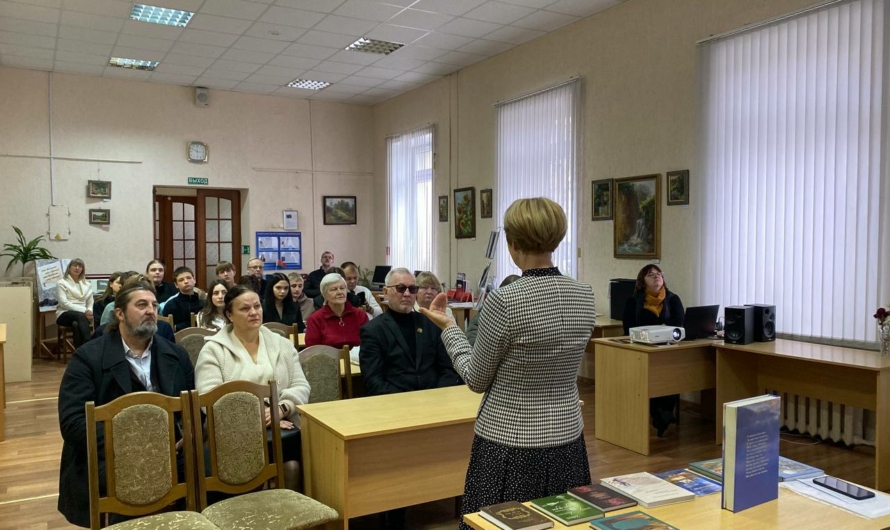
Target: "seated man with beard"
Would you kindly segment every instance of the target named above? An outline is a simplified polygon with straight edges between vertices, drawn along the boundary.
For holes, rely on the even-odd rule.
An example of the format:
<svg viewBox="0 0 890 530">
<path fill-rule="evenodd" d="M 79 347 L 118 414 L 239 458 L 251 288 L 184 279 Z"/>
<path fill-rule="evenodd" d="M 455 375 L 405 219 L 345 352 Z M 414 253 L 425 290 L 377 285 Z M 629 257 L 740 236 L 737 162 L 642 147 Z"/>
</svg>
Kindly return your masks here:
<svg viewBox="0 0 890 530">
<path fill-rule="evenodd" d="M 152 391 L 177 398 L 181 391 L 195 389 L 193 366 L 185 349 L 157 335 L 158 304 L 152 285 L 146 282 L 135 282 L 120 289 L 115 298 L 114 318 L 100 338 L 88 342 L 75 351 L 67 367 L 60 386 L 58 402 L 60 428 L 64 443 L 61 459 L 58 509 L 70 523 L 85 527 L 90 527 L 90 512 L 86 434 L 85 403 L 92 401 L 98 406 L 106 404 L 123 395 L 140 391 Z M 104 491 L 104 441 L 100 433 L 99 441 L 100 491 Z M 111 522 L 116 523 L 126 518 L 112 514 Z"/>
</svg>

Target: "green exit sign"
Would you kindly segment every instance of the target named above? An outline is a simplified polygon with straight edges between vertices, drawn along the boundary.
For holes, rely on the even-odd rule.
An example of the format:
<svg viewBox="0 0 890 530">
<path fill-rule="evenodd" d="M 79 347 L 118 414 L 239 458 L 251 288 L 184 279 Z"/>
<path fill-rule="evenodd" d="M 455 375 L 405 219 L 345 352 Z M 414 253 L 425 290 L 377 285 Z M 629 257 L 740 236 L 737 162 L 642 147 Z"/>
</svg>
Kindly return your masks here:
<svg viewBox="0 0 890 530">
<path fill-rule="evenodd" d="M 248 245 L 242 245 L 242 254 L 245 255 L 249 255 L 250 253 L 250 246 Z"/>
<path fill-rule="evenodd" d="M 201 185 L 205 186 L 209 185 L 209 178 L 189 177 L 188 178 L 188 185 Z"/>
</svg>

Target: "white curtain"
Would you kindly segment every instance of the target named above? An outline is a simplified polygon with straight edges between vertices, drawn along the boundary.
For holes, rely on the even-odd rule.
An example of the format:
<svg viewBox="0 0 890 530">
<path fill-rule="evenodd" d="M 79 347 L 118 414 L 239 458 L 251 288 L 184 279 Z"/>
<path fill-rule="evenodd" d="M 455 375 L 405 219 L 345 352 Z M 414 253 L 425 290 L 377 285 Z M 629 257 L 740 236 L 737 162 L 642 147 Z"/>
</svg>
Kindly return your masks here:
<svg viewBox="0 0 890 530">
<path fill-rule="evenodd" d="M 787 337 L 861 345 L 875 340 L 874 310 L 882 304 L 880 270 L 887 275 L 887 248 L 881 250 L 883 173 L 882 147 L 885 143 L 882 109 L 885 105 L 885 0 L 856 0 L 830 6 L 703 45 L 700 198 L 697 210 L 699 303 L 730 305 L 765 303 L 777 305 L 777 331 Z"/>
<path fill-rule="evenodd" d="M 432 271 L 435 267 L 434 259 L 433 202 L 433 163 L 434 125 L 429 126 L 386 139 L 387 147 L 387 169 L 389 206 L 390 262 L 394 267 L 404 267 L 410 270 Z"/>
<path fill-rule="evenodd" d="M 576 220 L 578 175 L 578 163 L 580 159 L 579 124 L 579 99 L 580 81 L 576 79 L 571 82 L 518 99 L 498 105 L 497 186 L 495 190 L 496 216 L 500 223 L 506 210 L 515 199 L 541 197 L 552 199 L 563 207 L 568 219 L 568 230 L 565 238 L 553 256 L 554 263 L 564 275 L 576 276 L 577 224 Z M 511 274 L 520 274 L 519 269 L 512 263 L 503 235 L 501 235 L 496 254 L 496 282 Z"/>
</svg>

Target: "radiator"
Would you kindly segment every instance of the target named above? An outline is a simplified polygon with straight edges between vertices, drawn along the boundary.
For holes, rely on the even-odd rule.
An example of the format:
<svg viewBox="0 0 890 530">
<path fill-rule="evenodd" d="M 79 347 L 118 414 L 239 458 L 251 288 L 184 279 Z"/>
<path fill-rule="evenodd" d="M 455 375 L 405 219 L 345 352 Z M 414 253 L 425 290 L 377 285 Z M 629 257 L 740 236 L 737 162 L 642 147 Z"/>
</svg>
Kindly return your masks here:
<svg viewBox="0 0 890 530">
<path fill-rule="evenodd" d="M 768 393 L 779 395 L 782 401 L 780 425 L 790 431 L 852 446 L 856 444 L 875 445 L 875 417 L 873 411 L 793 394 L 773 390 Z"/>
</svg>

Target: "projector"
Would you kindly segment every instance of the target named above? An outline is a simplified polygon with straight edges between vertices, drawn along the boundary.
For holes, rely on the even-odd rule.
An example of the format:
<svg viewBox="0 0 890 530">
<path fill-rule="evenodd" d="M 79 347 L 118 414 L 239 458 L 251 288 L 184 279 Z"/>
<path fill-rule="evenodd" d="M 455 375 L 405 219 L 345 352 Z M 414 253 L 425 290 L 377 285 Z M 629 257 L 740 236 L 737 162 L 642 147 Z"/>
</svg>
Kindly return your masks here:
<svg viewBox="0 0 890 530">
<path fill-rule="evenodd" d="M 685 329 L 681 327 L 677 327 L 661 325 L 655 325 L 653 326 L 645 326 L 630 328 L 629 330 L 631 342 L 635 343 L 654 344 L 660 344 L 674 342 L 679 342 L 685 338 Z"/>
</svg>

